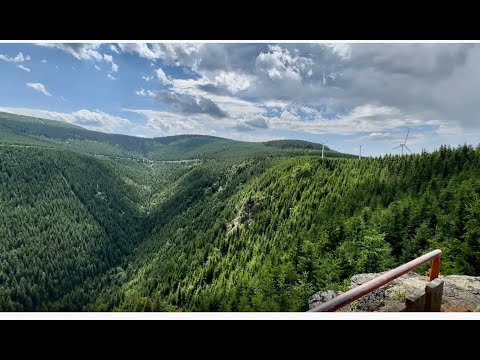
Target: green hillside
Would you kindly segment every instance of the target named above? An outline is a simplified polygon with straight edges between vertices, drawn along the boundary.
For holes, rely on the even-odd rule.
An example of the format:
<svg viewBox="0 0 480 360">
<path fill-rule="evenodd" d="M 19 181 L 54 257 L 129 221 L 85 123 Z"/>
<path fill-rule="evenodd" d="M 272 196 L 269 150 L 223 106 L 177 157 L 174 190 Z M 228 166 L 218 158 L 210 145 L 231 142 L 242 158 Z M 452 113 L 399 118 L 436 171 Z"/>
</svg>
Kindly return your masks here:
<svg viewBox="0 0 480 360">
<path fill-rule="evenodd" d="M 126 279 L 106 291 L 91 309 L 140 311 L 151 309 L 153 299 L 161 299 L 168 305 L 160 308 L 202 311 L 306 311 L 308 297 L 320 289 L 342 288 L 343 282 L 355 273 L 383 271 L 435 248 L 444 250 L 442 273 L 480 275 L 479 227 L 480 201 L 480 151 L 466 147 L 455 150 L 445 148 L 431 155 L 358 160 L 322 159 L 307 157 L 250 162 L 225 171 L 220 177 L 219 191 L 214 191 L 207 180 L 206 169 L 201 170 L 206 182 L 198 182 L 193 188 L 203 190 L 185 212 L 174 215 L 168 223 L 157 223 L 153 234 L 140 245 L 134 261 L 121 272 Z"/>
<path fill-rule="evenodd" d="M 223 160 L 234 161 L 254 157 L 281 156 L 311 154 L 321 154 L 321 147 L 316 144 L 300 141 L 303 146 L 272 146 L 276 142 L 258 143 L 243 142 L 203 135 L 183 135 L 158 138 L 139 138 L 131 136 L 104 133 L 87 130 L 78 126 L 67 124 L 62 122 L 23 116 L 0 112 L 0 145 L 3 143 L 23 145 L 38 145 L 78 151 L 94 155 L 101 155 L 119 158 L 147 158 L 158 161 L 193 160 Z M 349 155 L 326 149 L 325 156 L 348 157 Z"/>
<path fill-rule="evenodd" d="M 0 311 L 76 310 L 115 311 L 305 311 L 309 295 L 323 289 L 344 288 L 346 279 L 358 272 L 378 272 L 409 260 L 430 249 L 443 249 L 442 274 L 480 275 L 480 147 L 443 148 L 431 154 L 358 159 L 327 149 L 325 159 L 321 159 L 321 149 L 305 142 L 248 143 L 206 136 L 189 135 L 150 139 L 98 133 L 57 122 L 0 113 Z"/>
<path fill-rule="evenodd" d="M 267 146 L 280 148 L 285 149 L 312 149 L 321 150 L 322 148 L 322 144 L 314 143 L 306 141 L 298 140 L 272 140 L 274 141 L 270 141 L 263 143 Z M 326 150 L 330 150 L 328 146 L 325 145 L 324 148 Z"/>
</svg>

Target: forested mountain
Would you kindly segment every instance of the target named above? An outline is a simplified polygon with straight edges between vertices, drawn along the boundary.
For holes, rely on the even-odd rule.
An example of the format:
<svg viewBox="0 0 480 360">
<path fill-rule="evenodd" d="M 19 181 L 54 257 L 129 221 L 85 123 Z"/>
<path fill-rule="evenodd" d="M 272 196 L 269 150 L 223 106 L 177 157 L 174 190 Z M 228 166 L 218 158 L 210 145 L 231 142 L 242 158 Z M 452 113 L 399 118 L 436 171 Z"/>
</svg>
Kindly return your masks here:
<svg viewBox="0 0 480 360">
<path fill-rule="evenodd" d="M 81 127 L 61 122 L 0 112 L 0 143 L 36 145 L 40 145 L 84 152 L 95 155 L 137 158 L 147 157 L 153 160 L 171 160 L 217 159 L 238 160 L 244 158 L 272 156 L 301 155 L 307 152 L 321 154 L 321 145 L 302 141 L 285 141 L 261 143 L 252 143 L 230 140 L 217 137 L 202 135 L 183 135 L 158 138 L 142 138 L 124 135 L 110 134 L 87 130 Z M 325 156 L 343 157 L 348 155 L 333 151 L 326 147 Z M 274 144 L 283 144 L 280 147 Z"/>
<path fill-rule="evenodd" d="M 480 147 L 443 148 L 431 154 L 358 159 L 329 150 L 321 160 L 321 147 L 294 141 L 254 144 L 204 136 L 185 136 L 151 139 L 97 133 L 60 123 L 0 113 L 0 310 L 181 311 L 305 311 L 308 297 L 318 290 L 345 287 L 345 280 L 355 273 L 383 271 L 434 248 L 443 249 L 442 274 L 480 275 Z"/>
</svg>

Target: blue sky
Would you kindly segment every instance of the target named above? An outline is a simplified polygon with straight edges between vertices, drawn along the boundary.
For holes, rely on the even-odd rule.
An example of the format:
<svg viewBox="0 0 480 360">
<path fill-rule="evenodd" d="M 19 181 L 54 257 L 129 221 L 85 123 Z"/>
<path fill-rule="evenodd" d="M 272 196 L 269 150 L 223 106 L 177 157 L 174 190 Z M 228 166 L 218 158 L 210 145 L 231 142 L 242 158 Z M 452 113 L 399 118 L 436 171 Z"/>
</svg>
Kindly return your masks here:
<svg viewBox="0 0 480 360">
<path fill-rule="evenodd" d="M 477 145 L 480 126 L 477 117 L 480 109 L 480 48 L 480 44 L 322 43 L 301 44 L 191 43 L 124 43 L 118 44 L 84 43 L 66 43 L 20 44 L 4 43 L 0 45 L 0 110 L 69 122 L 99 131 L 149 137 L 183 134 L 206 134 L 247 141 L 260 141 L 289 138 L 318 142 L 327 141 L 332 148 L 354 154 L 362 143 L 365 156 L 397 152 L 391 149 L 400 143 L 410 127 L 412 132 L 408 145 L 415 152 L 435 149 L 441 144 L 456 145 L 466 143 Z"/>
</svg>

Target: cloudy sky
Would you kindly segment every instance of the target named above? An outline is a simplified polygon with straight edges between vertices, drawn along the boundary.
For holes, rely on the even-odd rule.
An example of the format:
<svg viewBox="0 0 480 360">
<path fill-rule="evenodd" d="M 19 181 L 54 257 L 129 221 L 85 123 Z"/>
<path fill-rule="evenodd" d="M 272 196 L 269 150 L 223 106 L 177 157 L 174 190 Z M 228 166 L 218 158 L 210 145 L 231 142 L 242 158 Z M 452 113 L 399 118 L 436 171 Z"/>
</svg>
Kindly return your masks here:
<svg viewBox="0 0 480 360">
<path fill-rule="evenodd" d="M 441 144 L 456 145 L 466 143 L 477 145 L 480 133 L 480 122 L 476 119 L 480 111 L 480 44 L 323 43 L 297 44 L 154 43 L 88 44 L 22 44 L 2 43 L 0 47 L 0 111 L 10 112 L 70 122 L 94 130 L 148 137 L 182 134 L 206 134 L 247 141 L 293 138 L 317 142 L 328 141 L 332 148 L 353 154 L 361 143 L 367 156 L 396 152 L 392 148 L 400 143 L 410 127 L 412 132 L 408 144 L 412 151 L 433 150 Z"/>
</svg>

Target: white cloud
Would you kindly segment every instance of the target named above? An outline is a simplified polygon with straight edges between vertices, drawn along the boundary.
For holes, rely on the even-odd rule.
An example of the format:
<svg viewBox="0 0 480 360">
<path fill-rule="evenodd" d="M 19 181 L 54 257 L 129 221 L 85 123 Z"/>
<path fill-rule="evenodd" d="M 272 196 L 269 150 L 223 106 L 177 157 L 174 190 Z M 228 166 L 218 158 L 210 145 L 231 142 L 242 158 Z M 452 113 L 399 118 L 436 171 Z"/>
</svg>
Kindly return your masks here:
<svg viewBox="0 0 480 360">
<path fill-rule="evenodd" d="M 148 82 L 158 78 L 160 83 L 168 86 L 169 93 L 157 98 L 162 86 L 154 82 L 144 86 L 152 89 L 129 90 L 139 96 L 155 98 L 165 103 L 186 102 L 190 99 L 201 99 L 213 104 L 229 115 L 220 119 L 203 114 L 188 112 L 188 119 L 198 121 L 202 133 L 213 132 L 239 132 L 238 136 L 253 135 L 254 129 L 269 137 L 271 132 L 313 134 L 340 134 L 370 141 L 370 147 L 391 140 L 408 125 L 418 131 L 453 139 L 454 133 L 471 134 L 471 129 L 478 128 L 478 93 L 480 81 L 480 44 L 339 44 L 146 44 L 106 44 L 99 48 L 88 44 L 77 44 L 63 49 L 77 58 L 97 60 L 99 54 L 110 79 L 115 79 L 118 68 L 114 62 L 118 52 L 135 54 L 145 60 L 145 66 L 151 65 L 153 72 L 136 75 Z M 157 113 L 157 130 L 172 133 L 186 128 L 178 128 L 170 122 L 178 118 L 168 112 L 169 122 L 163 123 Z M 182 66 L 182 79 L 177 79 L 163 70 L 168 66 Z M 0 60 L 12 62 L 27 58 L 22 54 L 12 58 L 0 54 Z M 179 113 L 184 107 L 165 107 Z M 98 53 L 104 49 L 111 55 Z"/>
<path fill-rule="evenodd" d="M 324 45 L 328 47 L 332 50 L 332 52 L 338 55 L 341 59 L 345 60 L 350 58 L 351 54 L 351 49 L 352 51 L 350 44 L 346 43 L 328 43 L 326 44 L 319 44 L 320 46 L 324 46 Z"/>
<path fill-rule="evenodd" d="M 370 133 L 368 136 L 364 137 L 365 140 L 370 141 L 376 141 L 393 140 L 397 138 L 389 132 L 381 133 L 383 132 L 372 132 L 374 133 Z"/>
<path fill-rule="evenodd" d="M 114 73 L 118 72 L 119 67 L 114 61 L 112 55 L 106 54 L 102 54 L 98 51 L 101 45 L 100 43 L 87 44 L 87 43 L 39 43 L 35 45 L 47 47 L 57 48 L 62 50 L 79 60 L 86 60 L 100 62 L 104 61 L 111 64 L 111 72 Z M 110 45 L 109 49 L 116 53 L 119 53 L 118 49 L 113 45 Z M 100 69 L 96 64 L 95 67 L 98 71 Z"/>
<path fill-rule="evenodd" d="M 128 43 L 124 44 L 117 44 L 122 52 L 136 53 L 141 57 L 150 60 L 162 59 L 166 63 L 170 65 L 179 65 L 195 67 L 199 60 L 200 62 L 199 52 L 203 45 L 199 43 L 167 43 L 163 44 L 157 43 L 152 44 L 140 43 Z"/>
<path fill-rule="evenodd" d="M 122 52 L 135 53 L 139 55 L 141 57 L 152 60 L 158 58 L 157 54 L 154 52 L 152 50 L 147 44 L 143 43 L 122 43 L 118 44 L 119 47 Z"/>
<path fill-rule="evenodd" d="M 31 72 L 31 69 L 26 67 L 22 65 L 17 65 L 17 67 L 27 72 Z"/>
<path fill-rule="evenodd" d="M 40 62 L 43 63 L 47 63 L 47 61 L 48 60 L 44 59 Z"/>
<path fill-rule="evenodd" d="M 166 85 L 170 84 L 171 82 L 171 80 L 169 79 L 161 68 L 157 68 L 155 71 L 156 75 L 159 80 L 161 84 Z"/>
<path fill-rule="evenodd" d="M 199 121 L 191 118 L 168 112 L 156 111 L 151 110 L 123 109 L 127 111 L 143 115 L 147 120 L 146 126 L 155 134 L 163 136 L 191 133 L 205 133 L 205 128 Z"/>
<path fill-rule="evenodd" d="M 24 56 L 22 52 L 19 52 L 16 57 L 12 58 L 6 55 L 0 54 L 0 60 L 6 61 L 9 62 L 20 63 L 31 60 L 31 57 L 28 55 Z"/>
<path fill-rule="evenodd" d="M 26 83 L 26 86 L 31 88 L 41 93 L 42 93 L 47 96 L 52 96 L 46 89 L 46 88 L 43 84 L 39 83 Z"/>
<path fill-rule="evenodd" d="M 250 101 L 244 100 L 238 97 L 227 95 L 223 95 L 213 94 L 202 89 L 202 86 L 210 84 L 210 80 L 204 77 L 197 79 L 172 79 L 172 90 L 180 94 L 186 94 L 194 96 L 202 96 L 214 102 L 221 108 L 227 111 L 231 118 L 236 118 L 251 114 L 263 113 L 265 110 L 261 104 Z"/>
<path fill-rule="evenodd" d="M 201 59 L 200 51 L 204 45 L 200 43 L 156 43 L 152 45 L 152 49 L 157 59 L 161 59 L 168 64 L 173 65 L 180 65 L 195 68 Z"/>
<path fill-rule="evenodd" d="M 35 117 L 61 121 L 81 126 L 88 129 L 110 133 L 130 133 L 133 125 L 129 120 L 121 117 L 111 115 L 98 110 L 91 111 L 83 109 L 75 112 L 67 113 L 57 112 L 38 109 L 14 108 L 0 107 L 0 111 Z"/>
<path fill-rule="evenodd" d="M 139 96 L 143 96 L 155 98 L 157 94 L 149 90 L 145 91 L 143 88 L 140 90 L 135 91 L 135 94 Z"/>
<path fill-rule="evenodd" d="M 56 48 L 60 49 L 66 52 L 74 57 L 79 60 L 87 60 L 102 61 L 103 58 L 101 53 L 97 51 L 101 44 L 97 43 L 90 44 L 74 43 L 64 43 L 66 44 L 58 43 L 37 43 L 36 45 L 40 46 Z"/>
<path fill-rule="evenodd" d="M 259 54 L 256 60 L 256 65 L 259 70 L 265 73 L 273 80 L 282 80 L 287 79 L 296 81 L 300 81 L 304 78 L 312 76 L 314 61 L 309 58 L 291 54 L 289 50 L 277 45 L 270 45 L 268 52 Z"/>
<path fill-rule="evenodd" d="M 28 55 L 25 56 L 25 58 L 21 52 L 12 60 L 15 62 L 22 62 L 31 60 L 31 57 Z"/>
<path fill-rule="evenodd" d="M 114 73 L 118 71 L 119 67 L 114 61 L 112 56 L 110 55 L 105 54 L 103 57 L 104 61 L 105 61 L 111 64 L 111 71 Z"/>
<path fill-rule="evenodd" d="M 304 132 L 312 134 L 323 134 L 354 135 L 358 133 L 374 133 L 379 134 L 408 126 L 412 127 L 427 126 L 439 127 L 440 126 L 448 126 L 445 121 L 437 120 L 426 120 L 411 114 L 404 112 L 397 108 L 368 104 L 356 107 L 346 114 L 333 119 L 329 119 L 319 116 L 311 120 L 305 120 L 290 109 L 284 110 L 281 115 L 269 118 L 270 128 L 285 130 L 291 130 Z"/>
<path fill-rule="evenodd" d="M 116 78 L 110 74 L 107 74 L 107 77 L 112 80 L 117 80 L 117 78 Z"/>
<path fill-rule="evenodd" d="M 225 71 L 220 71 L 214 78 L 211 82 L 215 86 L 219 88 L 224 88 L 230 92 L 234 94 L 238 92 L 246 90 L 250 87 L 253 78 L 254 77 L 230 71 L 229 72 Z"/>
<path fill-rule="evenodd" d="M 113 44 L 112 43 L 109 47 L 109 49 L 113 52 L 117 54 L 121 53 L 120 52 L 117 47 Z"/>
<path fill-rule="evenodd" d="M 95 63 L 94 67 L 96 70 L 101 71 L 101 68 L 97 65 Z"/>
</svg>

